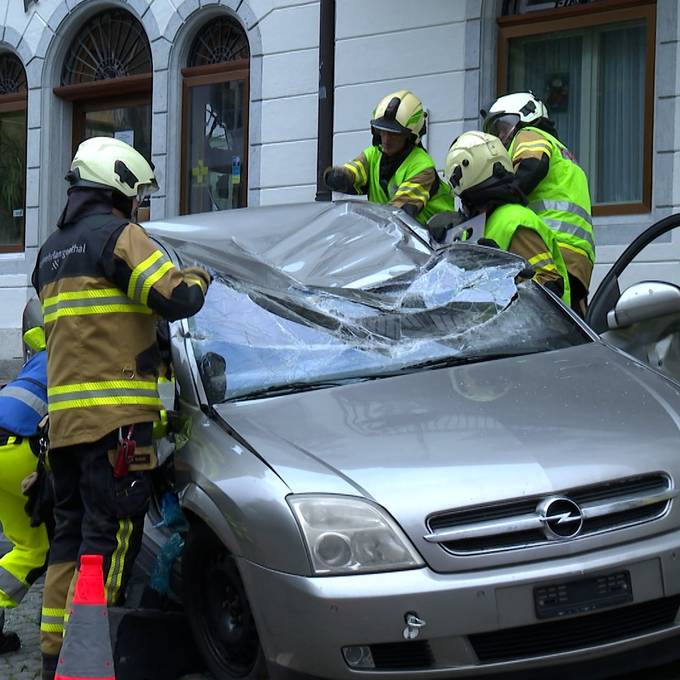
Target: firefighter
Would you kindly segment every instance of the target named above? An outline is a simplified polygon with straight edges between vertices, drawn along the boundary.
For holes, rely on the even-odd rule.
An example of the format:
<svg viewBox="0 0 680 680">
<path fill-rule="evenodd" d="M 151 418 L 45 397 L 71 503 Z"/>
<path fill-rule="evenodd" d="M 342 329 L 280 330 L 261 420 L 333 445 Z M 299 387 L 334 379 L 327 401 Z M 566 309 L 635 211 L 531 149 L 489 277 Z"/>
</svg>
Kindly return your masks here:
<svg viewBox="0 0 680 680">
<path fill-rule="evenodd" d="M 369 201 L 382 204 L 388 204 L 402 209 L 424 225 L 434 215 L 440 212 L 453 210 L 453 200 L 448 185 L 440 180 L 433 160 L 423 147 L 420 141 L 426 129 L 426 113 L 420 100 L 411 91 L 401 90 L 385 97 L 379 102 L 370 121 L 373 143 L 365 149 L 353 160 L 338 167 L 329 167 L 324 171 L 323 178 L 326 185 L 330 190 L 353 195 L 367 195 Z"/>
<path fill-rule="evenodd" d="M 465 132 L 452 143 L 446 158 L 446 175 L 469 218 L 485 212 L 484 237 L 493 241 L 501 248 L 525 258 L 536 271 L 535 279 L 557 294 L 566 304 L 570 305 L 570 293 L 568 272 L 554 233 L 535 213 L 525 206 L 526 199 L 517 187 L 509 153 L 498 138 L 479 131 Z"/>
<path fill-rule="evenodd" d="M 555 233 L 569 272 L 573 307 L 581 316 L 585 315 L 587 298 L 595 259 L 595 246 L 591 213 L 591 204 L 587 177 L 572 154 L 559 139 L 553 123 L 549 118 L 546 106 L 530 92 L 520 92 L 501 97 L 487 111 L 481 110 L 484 120 L 484 131 L 499 137 L 510 153 L 518 186 L 528 198 L 529 205 Z"/>
<path fill-rule="evenodd" d="M 37 461 L 39 426 L 47 413 L 47 359 L 42 328 L 37 326 L 28 330 L 23 339 L 34 353 L 25 363 L 16 377 L 0 391 L 0 521 L 4 535 L 12 545 L 12 549 L 0 558 L 0 654 L 15 651 L 21 646 L 18 634 L 4 632 L 5 609 L 17 607 L 32 584 L 44 571 L 49 547 L 48 532 L 44 523 L 34 527 L 25 510 L 26 500 L 21 484 L 35 472 Z"/>
<path fill-rule="evenodd" d="M 156 316 L 171 320 L 192 316 L 201 308 L 212 277 L 200 268 L 179 269 L 133 220 L 138 204 L 158 186 L 151 165 L 135 150 L 120 140 L 103 137 L 86 140 L 79 146 L 66 179 L 70 183 L 66 205 L 58 221 L 56 230 L 40 248 L 32 280 L 42 304 L 48 355 L 48 398 L 50 422 L 50 464 L 54 481 L 56 527 L 45 581 L 41 628 L 44 679 L 53 679 L 62 641 L 64 617 L 72 597 L 77 560 L 81 554 L 103 554 L 107 603 L 121 604 L 132 565 L 140 547 L 144 519 L 150 496 L 149 471 L 156 463 L 151 431 L 162 407 L 157 388 L 160 358 L 156 337 Z"/>
</svg>

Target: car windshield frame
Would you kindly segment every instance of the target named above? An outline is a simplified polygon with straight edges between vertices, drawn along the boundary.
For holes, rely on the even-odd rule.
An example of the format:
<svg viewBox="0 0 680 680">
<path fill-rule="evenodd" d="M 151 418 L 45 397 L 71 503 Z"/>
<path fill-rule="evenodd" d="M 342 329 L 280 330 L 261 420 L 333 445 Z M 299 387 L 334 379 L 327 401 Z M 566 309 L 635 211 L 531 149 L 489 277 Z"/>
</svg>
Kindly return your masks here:
<svg viewBox="0 0 680 680">
<path fill-rule="evenodd" d="M 524 259 L 497 249 L 460 242 L 439 250 L 423 246 L 422 238 L 406 224 L 389 216 L 387 228 L 380 224 L 381 240 L 373 245 L 383 249 L 377 274 L 375 258 L 367 263 L 372 276 L 366 277 L 366 267 L 346 243 L 348 267 L 336 251 L 320 250 L 291 269 L 289 254 L 274 263 L 270 244 L 264 253 L 249 252 L 243 243 L 223 245 L 220 251 L 162 234 L 154 234 L 171 245 L 182 266 L 201 265 L 210 268 L 215 278 L 203 309 L 183 327 L 209 404 L 245 400 L 387 377 L 463 363 L 528 354 L 592 342 L 594 338 L 551 293 L 528 279 Z M 521 313 L 526 305 L 534 330 L 539 318 L 555 330 L 555 338 L 532 336 L 518 343 L 489 342 L 483 335 L 484 328 L 500 333 L 522 333 Z M 370 220 L 384 219 L 384 213 L 372 214 L 373 207 L 359 209 L 358 216 L 369 214 Z M 355 207 L 342 214 L 358 220 Z M 213 333 L 215 328 L 224 329 L 222 339 Z"/>
</svg>

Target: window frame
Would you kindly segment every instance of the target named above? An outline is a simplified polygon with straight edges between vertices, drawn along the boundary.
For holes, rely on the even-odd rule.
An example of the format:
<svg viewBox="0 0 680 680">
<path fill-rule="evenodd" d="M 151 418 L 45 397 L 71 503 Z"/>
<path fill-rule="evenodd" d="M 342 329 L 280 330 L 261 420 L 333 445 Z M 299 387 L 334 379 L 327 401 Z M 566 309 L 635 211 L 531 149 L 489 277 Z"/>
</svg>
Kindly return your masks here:
<svg viewBox="0 0 680 680">
<path fill-rule="evenodd" d="M 189 108 L 191 88 L 198 86 L 218 84 L 242 80 L 244 84 L 243 111 L 243 145 L 244 153 L 241 162 L 241 197 L 242 207 L 248 207 L 249 126 L 250 80 L 250 58 L 221 63 L 182 68 L 182 111 L 181 134 L 180 175 L 180 215 L 188 214 L 188 202 L 189 198 L 187 165 L 189 158 Z"/>
<path fill-rule="evenodd" d="M 19 242 L 14 245 L 4 244 L 0 244 L 0 253 L 20 253 L 25 252 L 26 230 L 26 218 L 27 208 L 26 204 L 27 182 L 27 153 L 28 131 L 27 100 L 27 90 L 15 93 L 0 95 L 0 113 L 12 113 L 22 111 L 24 112 L 25 126 L 25 140 L 23 157 L 24 167 L 24 184 L 23 207 L 24 214 L 23 231 Z"/>
<path fill-rule="evenodd" d="M 653 130 L 656 38 L 656 0 L 601 0 L 595 3 L 566 8 L 535 11 L 521 15 L 498 17 L 497 54 L 497 95 L 501 96 L 506 93 L 509 68 L 510 40 L 547 33 L 554 33 L 642 19 L 646 22 L 646 51 L 644 101 L 644 112 L 642 190 L 642 200 L 628 203 L 600 203 L 592 206 L 592 216 L 627 215 L 649 213 L 652 209 Z"/>
</svg>

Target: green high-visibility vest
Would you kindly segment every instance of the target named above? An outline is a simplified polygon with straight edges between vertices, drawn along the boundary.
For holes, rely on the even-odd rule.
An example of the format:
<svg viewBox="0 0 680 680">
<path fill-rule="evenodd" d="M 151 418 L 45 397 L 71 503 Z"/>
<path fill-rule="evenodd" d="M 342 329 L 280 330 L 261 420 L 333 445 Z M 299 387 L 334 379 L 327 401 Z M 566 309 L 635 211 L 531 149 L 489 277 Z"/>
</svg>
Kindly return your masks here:
<svg viewBox="0 0 680 680">
<path fill-rule="evenodd" d="M 550 156 L 548 173 L 528 196 L 529 206 L 554 232 L 561 245 L 571 246 L 585 252 L 591 262 L 595 264 L 595 245 L 591 213 L 591 202 L 586 175 L 567 148 L 557 138 L 542 130 L 531 126 L 523 129 L 537 133 L 549 141 L 553 148 Z M 509 150 L 512 158 L 517 140 L 515 136 Z"/>
<path fill-rule="evenodd" d="M 563 302 L 569 307 L 571 303 L 568 271 L 555 234 L 533 211 L 519 204 L 506 204 L 494 210 L 486 220 L 484 231 L 484 237 L 495 241 L 502 250 L 508 250 L 516 230 L 521 227 L 527 228 L 536 232 L 543 240 L 557 270 L 562 277 L 564 285 Z M 535 269 L 544 265 L 544 261 L 539 260 L 535 262 L 529 261 Z"/>
<path fill-rule="evenodd" d="M 398 188 L 406 181 L 427 169 L 431 168 L 436 172 L 434 163 L 430 155 L 423 149 L 415 146 L 396 171 L 388 183 L 388 192 L 384 190 L 380 183 L 380 161 L 382 157 L 382 150 L 377 146 L 369 146 L 363 152 L 369 163 L 368 184 L 368 200 L 376 203 L 387 204 L 393 199 Z M 427 201 L 415 218 L 423 225 L 436 213 L 454 210 L 454 203 L 450 188 L 446 183 L 440 180 L 437 190 Z M 418 189 L 414 187 L 414 196 L 418 197 Z"/>
</svg>

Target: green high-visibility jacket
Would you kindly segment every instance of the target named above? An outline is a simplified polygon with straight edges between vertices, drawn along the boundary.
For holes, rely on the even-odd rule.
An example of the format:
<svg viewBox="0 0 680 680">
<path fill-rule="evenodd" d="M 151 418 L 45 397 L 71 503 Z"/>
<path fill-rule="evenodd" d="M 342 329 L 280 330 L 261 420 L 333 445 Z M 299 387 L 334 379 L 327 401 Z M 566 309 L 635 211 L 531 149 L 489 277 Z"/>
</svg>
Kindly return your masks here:
<svg viewBox="0 0 680 680">
<path fill-rule="evenodd" d="M 595 248 L 591 212 L 591 202 L 586 175 L 567 148 L 556 138 L 543 130 L 532 127 L 526 127 L 522 130 L 529 130 L 542 136 L 549 142 L 552 148 L 550 155 L 548 173 L 528 196 L 529 206 L 554 232 L 559 242 L 579 249 L 585 252 L 593 265 L 595 261 Z M 510 154 L 513 158 L 517 144 L 516 136 L 510 147 Z"/>
<path fill-rule="evenodd" d="M 420 147 L 414 147 L 396 171 L 388 183 L 388 189 L 386 193 L 380 183 L 380 161 L 382 157 L 382 150 L 377 146 L 370 146 L 363 151 L 368 161 L 369 167 L 367 187 L 368 200 L 377 203 L 386 204 L 401 193 L 413 192 L 416 198 L 421 198 L 425 204 L 415 218 L 424 226 L 432 216 L 440 212 L 454 210 L 454 202 L 449 185 L 439 179 L 436 190 L 432 196 L 422 195 L 424 191 L 419 185 L 409 186 L 401 186 L 415 176 L 427 169 L 432 168 L 436 174 L 435 164 L 430 155 Z"/>
<path fill-rule="evenodd" d="M 529 260 L 529 264 L 535 268 L 556 269 L 563 279 L 564 289 L 562 300 L 569 307 L 571 302 L 568 271 L 562 255 L 554 232 L 531 210 L 519 204 L 506 204 L 494 210 L 485 222 L 484 237 L 495 241 L 502 250 L 508 250 L 514 235 L 518 228 L 523 227 L 535 231 L 541 238 L 546 245 L 546 252 L 538 254 Z"/>
</svg>

